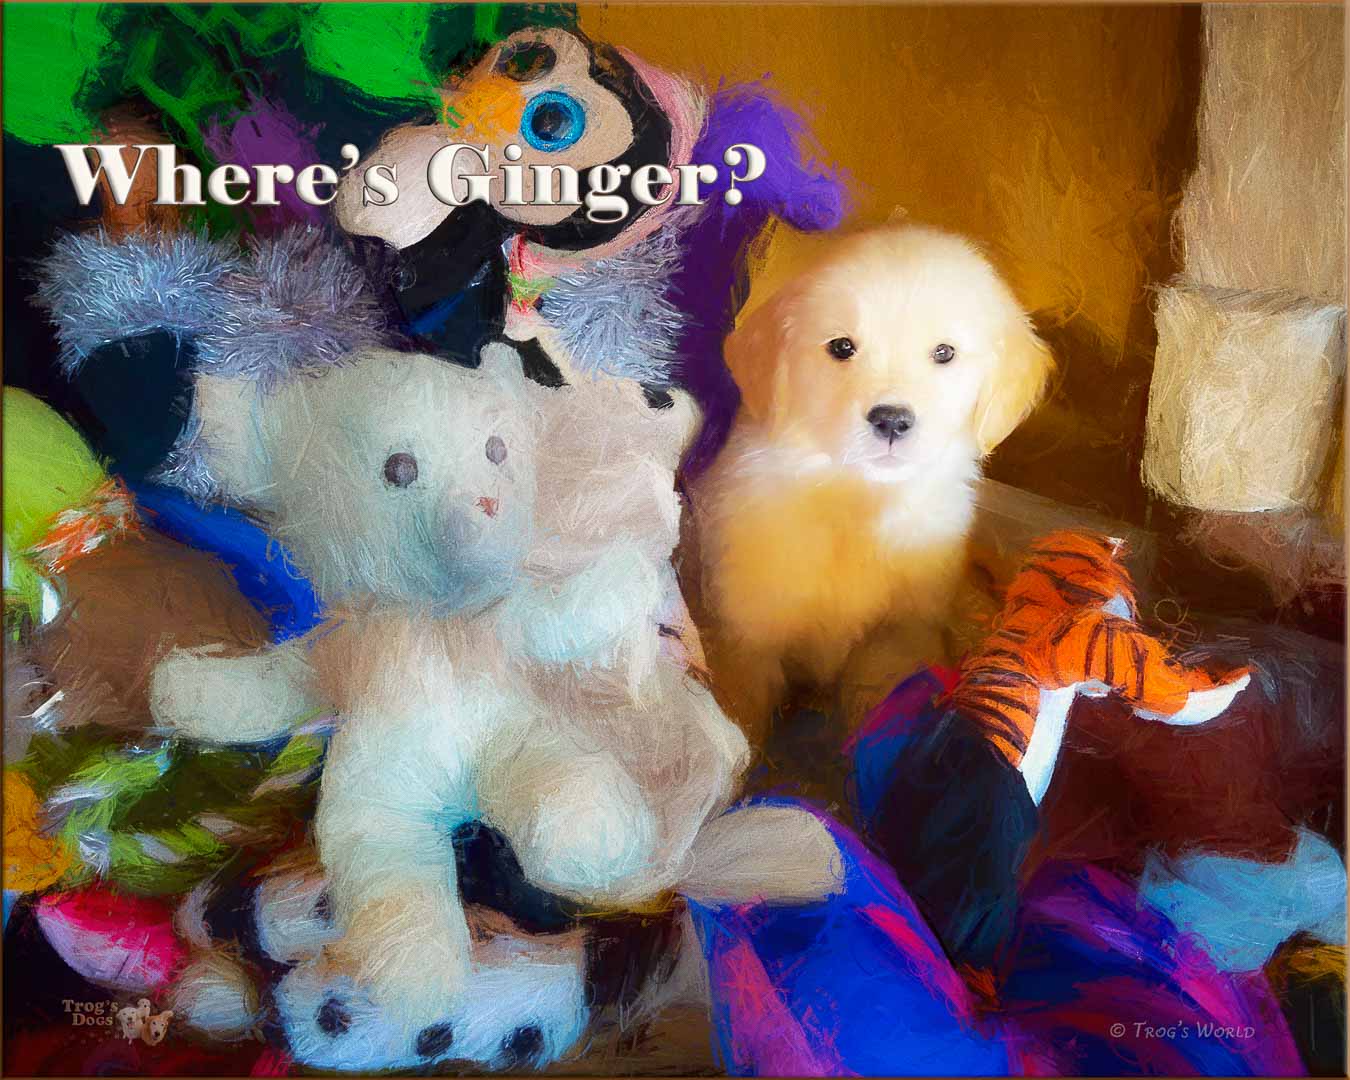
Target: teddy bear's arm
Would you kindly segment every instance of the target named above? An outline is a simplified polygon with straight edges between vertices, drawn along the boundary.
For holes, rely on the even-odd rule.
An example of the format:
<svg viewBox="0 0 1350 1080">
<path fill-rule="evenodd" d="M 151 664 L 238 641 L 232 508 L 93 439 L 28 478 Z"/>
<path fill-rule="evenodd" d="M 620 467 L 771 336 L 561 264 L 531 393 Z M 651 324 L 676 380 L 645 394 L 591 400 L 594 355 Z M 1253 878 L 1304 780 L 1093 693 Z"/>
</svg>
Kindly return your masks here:
<svg viewBox="0 0 1350 1080">
<path fill-rule="evenodd" d="M 216 744 L 262 743 L 282 735 L 313 716 L 322 707 L 314 692 L 312 671 L 303 645 L 287 643 L 259 653 L 230 657 L 214 656 L 206 649 L 172 651 L 156 667 L 151 675 L 149 699 L 151 711 L 157 725 L 198 741 Z"/>
<path fill-rule="evenodd" d="M 610 547 L 580 572 L 557 584 L 538 584 L 518 592 L 508 604 L 504 615 L 512 638 L 518 642 L 527 658 L 548 665 L 578 663 L 593 667 L 614 667 L 627 653 L 623 646 L 635 643 L 635 635 L 649 632 L 666 598 L 659 571 L 636 544 L 624 542 Z"/>
</svg>

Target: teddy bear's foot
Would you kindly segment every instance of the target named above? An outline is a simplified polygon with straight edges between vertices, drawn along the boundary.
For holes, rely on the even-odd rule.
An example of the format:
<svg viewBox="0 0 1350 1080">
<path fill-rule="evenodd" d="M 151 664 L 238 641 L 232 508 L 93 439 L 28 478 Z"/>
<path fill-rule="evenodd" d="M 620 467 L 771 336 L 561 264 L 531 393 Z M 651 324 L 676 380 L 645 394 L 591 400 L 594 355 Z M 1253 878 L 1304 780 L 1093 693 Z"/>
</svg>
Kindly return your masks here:
<svg viewBox="0 0 1350 1080">
<path fill-rule="evenodd" d="M 321 958 L 292 969 L 276 990 L 275 1000 L 294 1058 L 306 1066 L 321 1069 L 365 1071 L 418 1067 L 445 1061 L 462 1061 L 494 1069 L 515 1070 L 541 1067 L 559 1059 L 582 1037 L 589 1015 L 585 997 L 583 950 L 578 934 L 545 939 L 501 934 L 473 946 L 472 991 L 441 1003 L 435 1020 L 414 1031 L 376 1005 L 366 989 Z"/>
<path fill-rule="evenodd" d="M 445 890 L 410 886 L 400 893 L 364 903 L 349 914 L 343 935 L 324 946 L 321 956 L 338 970 L 350 973 L 384 1016 L 401 1023 L 404 1033 L 415 1034 L 442 1022 L 447 1005 L 464 999 L 471 977 L 471 938 L 462 905 L 448 902 Z M 334 906 L 339 912 L 342 906 L 335 899 Z M 330 878 L 330 892 L 335 888 Z"/>
<path fill-rule="evenodd" d="M 575 934 L 531 936 L 501 927 L 489 929 L 481 912 L 471 947 L 471 969 L 466 993 L 428 1003 L 441 1013 L 411 1033 L 403 1020 L 380 1008 L 349 971 L 318 955 L 338 937 L 327 883 L 315 864 L 307 864 L 269 876 L 254 896 L 258 943 L 273 961 L 299 965 L 284 978 L 274 997 L 296 1059 L 317 1068 L 376 1070 L 458 1059 L 505 1069 L 547 1064 L 562 1055 L 580 1036 L 588 1020 L 581 953 Z"/>
<path fill-rule="evenodd" d="M 632 778 L 607 754 L 597 753 L 555 763 L 550 775 L 537 775 L 538 783 L 504 815 L 503 830 L 512 843 L 527 878 L 544 889 L 585 901 L 601 901 L 621 893 L 624 883 L 650 868 L 657 839 L 657 823 L 647 800 Z"/>
</svg>

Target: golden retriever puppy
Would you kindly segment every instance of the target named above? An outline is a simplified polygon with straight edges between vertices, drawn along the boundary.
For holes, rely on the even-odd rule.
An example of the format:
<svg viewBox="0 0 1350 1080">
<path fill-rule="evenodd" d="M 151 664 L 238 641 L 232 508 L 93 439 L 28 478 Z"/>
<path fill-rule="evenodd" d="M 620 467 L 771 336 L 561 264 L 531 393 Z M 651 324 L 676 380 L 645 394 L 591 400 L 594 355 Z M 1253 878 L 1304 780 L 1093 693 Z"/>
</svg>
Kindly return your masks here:
<svg viewBox="0 0 1350 1080">
<path fill-rule="evenodd" d="M 1051 369 L 1051 356 L 1005 283 L 969 241 L 931 228 L 901 224 L 848 236 L 744 319 L 725 344 L 725 358 L 743 399 L 726 447 L 692 489 L 701 611 L 708 624 L 708 659 L 725 708 L 753 738 L 761 738 L 789 683 L 830 688 L 847 668 L 857 704 L 844 703 L 852 721 L 920 662 L 941 659 L 941 630 L 963 575 L 979 463 L 1037 404 Z"/>
</svg>

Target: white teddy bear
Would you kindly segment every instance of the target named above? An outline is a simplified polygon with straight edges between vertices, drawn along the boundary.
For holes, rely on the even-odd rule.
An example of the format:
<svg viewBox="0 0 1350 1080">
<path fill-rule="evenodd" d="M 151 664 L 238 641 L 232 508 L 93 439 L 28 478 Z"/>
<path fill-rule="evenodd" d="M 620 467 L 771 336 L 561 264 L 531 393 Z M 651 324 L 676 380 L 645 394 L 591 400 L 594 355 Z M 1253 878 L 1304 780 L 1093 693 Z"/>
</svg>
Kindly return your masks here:
<svg viewBox="0 0 1350 1080">
<path fill-rule="evenodd" d="M 746 755 L 746 741 L 679 661 L 661 656 L 663 611 L 681 609 L 669 560 L 679 519 L 672 473 L 695 417 L 681 394 L 664 410 L 650 410 L 636 386 L 608 383 L 547 390 L 523 379 L 513 350 L 491 346 L 476 370 L 428 357 L 369 348 L 330 368 L 264 390 L 248 380 L 200 379 L 201 448 L 224 493 L 257 513 L 313 583 L 333 617 L 310 637 L 244 658 L 172 653 L 153 674 L 150 700 L 157 723 L 186 737 L 219 744 L 269 740 L 327 708 L 341 718 L 327 754 L 314 830 L 332 912 L 333 941 L 290 981 L 327 985 L 345 977 L 413 1061 L 447 1057 L 492 1061 L 515 1028 L 510 1008 L 485 1009 L 482 991 L 489 985 L 498 1005 L 543 988 L 542 969 L 473 944 L 459 893 L 450 829 L 481 819 L 505 834 L 533 883 L 582 902 L 612 906 L 655 895 L 688 872 L 695 833 L 732 798 Z M 328 1036 L 345 1025 L 316 1014 L 314 1021 Z M 626 465 L 606 476 L 601 464 L 621 459 Z"/>
</svg>

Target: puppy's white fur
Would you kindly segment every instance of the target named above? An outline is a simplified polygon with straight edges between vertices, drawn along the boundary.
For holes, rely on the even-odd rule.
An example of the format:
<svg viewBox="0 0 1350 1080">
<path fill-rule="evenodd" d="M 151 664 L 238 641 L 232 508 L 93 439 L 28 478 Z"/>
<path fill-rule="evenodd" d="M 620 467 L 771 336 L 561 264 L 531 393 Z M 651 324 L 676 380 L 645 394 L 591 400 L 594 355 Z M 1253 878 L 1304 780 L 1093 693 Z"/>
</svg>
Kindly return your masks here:
<svg viewBox="0 0 1350 1080">
<path fill-rule="evenodd" d="M 726 341 L 725 356 L 743 401 L 727 445 L 693 492 L 702 570 L 702 605 L 711 625 L 709 661 L 735 718 L 755 734 L 781 698 L 788 673 L 821 686 L 836 681 L 855 645 L 884 625 L 894 631 L 883 666 L 902 676 L 907 666 L 929 658 L 962 573 L 980 459 L 1006 437 L 1038 402 L 1051 368 L 1051 357 L 1006 284 L 969 241 L 927 227 L 899 225 L 846 236 L 820 260 L 752 312 Z M 908 408 L 913 426 L 894 440 L 879 433 L 867 416 L 878 404 Z M 828 344 L 847 337 L 857 350 L 845 361 L 831 355 Z M 955 351 L 947 364 L 933 358 L 939 344 Z"/>
</svg>

